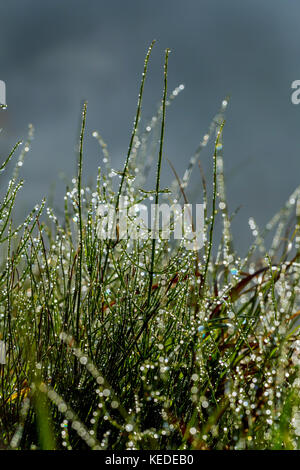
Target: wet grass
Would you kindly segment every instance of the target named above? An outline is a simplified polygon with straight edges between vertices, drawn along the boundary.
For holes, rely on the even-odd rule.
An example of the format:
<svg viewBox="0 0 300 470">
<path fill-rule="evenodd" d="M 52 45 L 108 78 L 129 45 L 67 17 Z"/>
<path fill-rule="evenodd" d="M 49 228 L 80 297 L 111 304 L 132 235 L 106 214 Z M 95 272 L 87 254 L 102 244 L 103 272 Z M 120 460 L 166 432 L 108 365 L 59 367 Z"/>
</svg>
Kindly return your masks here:
<svg viewBox="0 0 300 470">
<path fill-rule="evenodd" d="M 63 217 L 58 218 L 45 202 L 35 207 L 22 224 L 14 227 L 13 216 L 16 197 L 22 186 L 19 172 L 34 135 L 31 127 L 27 143 L 17 145 L 1 167 L 2 172 L 21 149 L 14 172 L 0 206 L 1 271 L 0 276 L 0 440 L 2 448 L 33 449 L 299 449 L 300 423 L 299 375 L 300 345 L 297 320 L 300 313 L 299 215 L 296 211 L 300 188 L 296 189 L 282 209 L 271 220 L 261 232 L 252 218 L 248 221 L 255 240 L 244 257 L 234 251 L 231 230 L 232 215 L 227 207 L 223 171 L 223 149 L 222 138 L 227 98 L 223 102 L 182 178 L 174 171 L 174 180 L 167 192 L 159 186 L 167 108 L 183 87 L 177 88 L 167 97 L 167 51 L 165 64 L 163 100 L 156 114 L 143 130 L 140 121 L 143 92 L 152 45 L 146 59 L 132 135 L 123 171 L 118 173 L 111 168 L 107 147 L 99 133 L 93 132 L 103 151 L 103 161 L 93 188 L 83 185 L 84 145 L 87 108 L 84 104 L 78 154 L 78 172 L 66 192 Z M 120 196 L 128 195 L 130 203 L 187 201 L 186 191 L 192 171 L 198 172 L 205 206 L 204 248 L 198 251 L 187 250 L 182 242 L 174 243 L 161 239 L 123 240 L 107 240 L 99 238 L 97 212 L 98 203 L 111 203 L 118 212 Z M 213 187 L 207 184 L 200 165 L 200 153 L 215 138 L 211 153 Z M 150 169 L 155 159 L 158 163 L 155 190 L 147 193 L 143 188 Z M 215 240 L 215 225 L 218 221 L 223 227 L 221 242 Z M 264 242 L 266 235 L 274 239 L 265 249 Z M 158 137 L 161 143 L 155 154 Z"/>
</svg>

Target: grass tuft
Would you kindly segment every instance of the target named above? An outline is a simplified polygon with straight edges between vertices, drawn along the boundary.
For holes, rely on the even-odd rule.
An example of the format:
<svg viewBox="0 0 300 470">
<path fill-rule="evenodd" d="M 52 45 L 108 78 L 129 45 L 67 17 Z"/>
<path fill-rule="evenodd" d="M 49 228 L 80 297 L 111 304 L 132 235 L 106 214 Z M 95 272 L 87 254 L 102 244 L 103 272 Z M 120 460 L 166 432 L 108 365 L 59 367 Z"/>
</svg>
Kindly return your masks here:
<svg viewBox="0 0 300 470">
<path fill-rule="evenodd" d="M 295 190 L 285 205 L 261 232 L 252 218 L 248 221 L 255 240 L 244 257 L 234 251 L 231 224 L 234 214 L 229 212 L 224 184 L 222 139 L 226 98 L 203 138 L 183 177 L 179 177 L 171 163 L 175 176 L 169 190 L 161 189 L 160 178 L 167 107 L 184 87 L 178 87 L 167 97 L 168 49 L 165 58 L 163 100 L 156 113 L 143 130 L 140 121 L 145 80 L 153 41 L 146 56 L 135 119 L 123 172 L 111 168 L 107 146 L 98 133 L 94 132 L 103 152 L 104 159 L 93 188 L 84 185 L 82 178 L 87 107 L 84 103 L 79 146 L 78 173 L 66 189 L 63 217 L 58 217 L 45 201 L 35 207 L 20 226 L 13 225 L 13 214 L 17 196 L 23 184 L 18 174 L 33 139 L 32 125 L 0 205 L 0 443 L 2 448 L 19 449 L 248 449 L 300 449 L 300 351 L 299 328 L 300 304 L 300 222 L 299 201 L 300 187 Z M 183 240 L 177 243 L 161 238 L 123 239 L 118 237 L 118 216 L 113 240 L 99 238 L 97 209 L 100 204 L 110 204 L 120 211 L 120 196 L 127 195 L 130 205 L 162 200 L 171 204 L 183 198 L 187 203 L 186 189 L 193 169 L 199 166 L 205 210 L 204 248 L 198 252 L 186 250 Z M 208 187 L 200 162 L 200 154 L 215 134 L 212 162 L 213 188 Z M 154 158 L 158 158 L 155 190 L 146 192 L 143 188 Z M 20 148 L 18 143 L 1 165 L 0 171 L 6 171 Z M 218 246 L 214 236 L 217 220 L 223 223 L 222 239 Z M 272 235 L 273 239 L 267 250 L 265 238 Z M 159 149 L 155 144 L 160 134 Z"/>
</svg>

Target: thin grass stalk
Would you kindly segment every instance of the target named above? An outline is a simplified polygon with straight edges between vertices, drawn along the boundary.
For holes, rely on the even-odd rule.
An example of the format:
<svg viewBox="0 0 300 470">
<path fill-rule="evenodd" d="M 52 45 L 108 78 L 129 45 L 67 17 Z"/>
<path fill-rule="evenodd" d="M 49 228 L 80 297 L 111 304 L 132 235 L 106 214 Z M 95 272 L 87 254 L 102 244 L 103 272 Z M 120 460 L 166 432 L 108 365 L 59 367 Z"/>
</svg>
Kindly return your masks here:
<svg viewBox="0 0 300 470">
<path fill-rule="evenodd" d="M 157 206 L 159 199 L 160 176 L 161 172 L 161 167 L 163 148 L 165 127 L 166 109 L 167 85 L 168 61 L 170 50 L 166 49 L 165 57 L 164 70 L 164 87 L 162 103 L 162 114 L 161 131 L 159 153 L 157 167 L 156 187 L 155 192 L 155 205 L 156 209 L 154 225 L 154 229 L 156 232 L 157 218 Z M 155 254 L 156 238 L 154 235 L 152 241 L 151 259 L 151 263 L 149 277 L 149 283 L 147 304 L 149 308 L 150 302 L 151 293 L 153 282 L 154 268 Z"/>
<path fill-rule="evenodd" d="M 82 273 L 82 254 L 83 232 L 82 209 L 82 199 L 81 195 L 82 181 L 82 171 L 83 149 L 83 145 L 86 122 L 87 106 L 86 101 L 83 106 L 82 121 L 80 137 L 79 153 L 78 170 L 77 188 L 78 204 L 79 240 L 78 255 L 78 266 L 76 275 L 76 279 L 77 301 L 76 324 L 76 331 L 75 336 L 77 343 L 79 339 L 80 308 L 81 306 L 81 295 Z"/>
<path fill-rule="evenodd" d="M 144 86 L 147 74 L 148 63 L 150 58 L 151 52 L 156 41 L 157 40 L 153 40 L 149 47 L 146 55 L 140 88 L 139 93 L 136 114 L 135 118 L 132 132 L 130 140 L 126 159 L 123 171 L 119 188 L 117 195 L 115 208 L 117 214 L 119 207 L 119 202 L 127 172 L 129 162 L 135 138 L 137 131 L 141 113 Z M 107 246 L 107 253 L 105 258 L 104 265 L 102 271 L 102 279 L 103 281 L 105 271 L 106 269 L 110 251 L 112 244 L 110 239 Z"/>
<path fill-rule="evenodd" d="M 216 209 L 217 185 L 217 149 L 223 129 L 225 121 L 223 121 L 218 132 L 215 144 L 214 154 L 213 161 L 214 159 L 213 178 L 213 191 L 212 212 L 212 216 L 209 234 L 209 238 L 208 247 L 206 255 L 206 259 L 204 271 L 201 284 L 201 291 L 205 287 L 206 283 L 207 274 L 210 261 L 212 247 L 214 227 L 215 223 Z"/>
</svg>

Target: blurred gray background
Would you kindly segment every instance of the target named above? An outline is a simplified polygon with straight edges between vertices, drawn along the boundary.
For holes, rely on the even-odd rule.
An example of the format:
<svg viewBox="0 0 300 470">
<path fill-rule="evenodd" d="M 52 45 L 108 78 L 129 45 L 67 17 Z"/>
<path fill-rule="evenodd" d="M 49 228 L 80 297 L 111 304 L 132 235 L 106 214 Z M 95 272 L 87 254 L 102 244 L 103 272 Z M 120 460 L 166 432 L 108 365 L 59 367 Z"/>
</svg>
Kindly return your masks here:
<svg viewBox="0 0 300 470">
<path fill-rule="evenodd" d="M 58 177 L 62 172 L 71 178 L 75 170 L 81 104 L 83 99 L 88 100 L 87 137 L 85 147 L 85 176 L 94 176 L 101 157 L 97 141 L 90 136 L 93 130 L 98 129 L 108 143 L 114 167 L 120 170 L 128 147 L 145 53 L 153 37 L 158 40 L 150 60 L 143 112 L 144 118 L 151 117 L 162 94 L 162 73 L 164 49 L 169 46 L 172 51 L 169 63 L 169 91 L 182 82 L 186 88 L 168 109 L 165 153 L 181 175 L 226 94 L 231 94 L 224 133 L 224 154 L 230 210 L 243 205 L 235 223 L 235 232 L 239 247 L 244 248 L 250 239 L 247 220 L 252 215 L 262 226 L 282 204 L 300 181 L 300 106 L 291 105 L 291 82 L 300 78 L 300 4 L 298 0 L 163 0 L 159 1 L 133 0 L 54 0 L 41 2 L 36 0 L 11 0 L 0 5 L 0 78 L 6 82 L 8 110 L 0 112 L 0 154 L 2 162 L 9 150 L 18 139 L 26 137 L 28 123 L 33 123 L 36 130 L 35 139 L 22 171 L 26 184 L 18 203 L 18 211 L 23 215 L 55 185 L 55 193 L 59 200 L 64 190 L 64 184 Z M 201 156 L 206 173 L 212 172 L 212 149 L 210 145 Z M 165 186 L 174 178 L 169 166 L 165 161 L 163 177 Z M 197 173 L 192 182 L 196 189 L 200 178 Z M 0 179 L 2 186 L 7 176 Z"/>
</svg>

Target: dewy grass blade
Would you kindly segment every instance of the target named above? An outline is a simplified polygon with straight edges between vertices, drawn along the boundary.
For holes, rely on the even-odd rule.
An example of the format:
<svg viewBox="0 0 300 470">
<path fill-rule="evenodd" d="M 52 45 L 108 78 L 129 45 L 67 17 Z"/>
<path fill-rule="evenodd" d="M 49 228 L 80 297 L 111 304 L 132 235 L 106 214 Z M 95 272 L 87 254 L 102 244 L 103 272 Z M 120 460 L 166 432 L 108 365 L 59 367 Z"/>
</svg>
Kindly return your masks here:
<svg viewBox="0 0 300 470">
<path fill-rule="evenodd" d="M 79 327 L 80 319 L 81 297 L 82 273 L 82 264 L 83 242 L 83 231 L 82 208 L 82 196 L 81 192 L 82 188 L 82 172 L 83 150 L 84 135 L 86 123 L 87 105 L 86 101 L 83 106 L 82 119 L 79 148 L 78 172 L 77 179 L 77 186 L 78 208 L 78 221 L 79 225 L 78 240 L 78 257 L 76 273 L 76 286 L 77 300 L 76 323 L 76 327 L 75 338 L 78 343 L 79 340 Z"/>
<path fill-rule="evenodd" d="M 167 86 L 168 60 L 170 51 L 171 50 L 167 49 L 165 54 L 164 73 L 164 87 L 162 103 L 162 114 L 161 131 L 159 151 L 157 167 L 156 185 L 155 192 L 155 204 L 156 210 L 158 205 L 159 197 L 160 180 L 161 170 L 161 166 L 163 150 L 164 136 L 165 128 L 166 108 Z M 149 275 L 148 300 L 147 298 L 148 307 L 149 307 L 152 287 L 153 282 L 154 268 L 155 257 L 156 235 L 154 235 L 152 240 L 151 263 Z M 157 228 L 157 210 L 155 214 L 154 230 L 158 229 Z"/>
<path fill-rule="evenodd" d="M 154 39 L 148 49 L 145 60 L 141 83 L 139 92 L 138 99 L 136 114 L 134 121 L 133 128 L 129 144 L 127 155 L 125 162 L 120 184 L 116 199 L 116 205 L 115 203 L 116 212 L 116 216 L 119 208 L 119 203 L 126 176 L 127 174 L 128 166 L 134 142 L 137 131 L 141 113 L 144 88 L 144 86 L 147 74 L 148 64 L 152 50 L 152 49 L 156 41 Z M 112 243 L 110 239 L 107 248 L 107 253 L 105 259 L 104 265 L 102 271 L 102 279 L 103 279 L 107 264 Z"/>
<path fill-rule="evenodd" d="M 121 195 L 125 179 L 127 173 L 128 165 L 134 141 L 137 131 L 141 113 L 143 94 L 145 81 L 147 73 L 148 64 L 152 49 L 156 41 L 154 39 L 150 46 L 146 55 L 140 88 L 138 99 L 137 108 L 136 114 L 133 126 L 133 130 L 131 136 L 125 163 L 121 180 L 117 197 L 116 207 L 118 210 L 119 204 L 119 199 Z"/>
<path fill-rule="evenodd" d="M 216 210 L 217 184 L 217 147 L 219 143 L 221 134 L 222 134 L 225 122 L 224 120 L 218 131 L 215 146 L 213 159 L 214 163 L 213 168 L 213 194 L 212 209 L 212 213 L 209 233 L 209 237 L 206 254 L 206 259 L 204 271 L 201 284 L 201 294 L 203 288 L 206 284 L 206 279 L 211 255 L 213 239 L 214 228 L 215 224 Z"/>
</svg>

